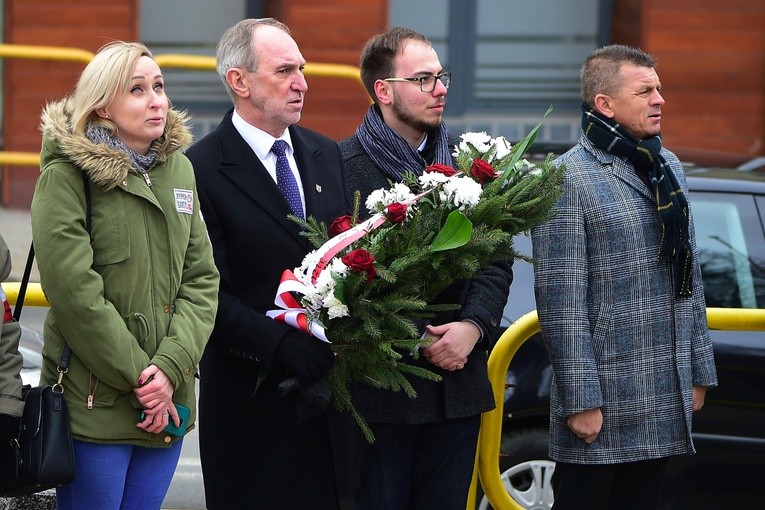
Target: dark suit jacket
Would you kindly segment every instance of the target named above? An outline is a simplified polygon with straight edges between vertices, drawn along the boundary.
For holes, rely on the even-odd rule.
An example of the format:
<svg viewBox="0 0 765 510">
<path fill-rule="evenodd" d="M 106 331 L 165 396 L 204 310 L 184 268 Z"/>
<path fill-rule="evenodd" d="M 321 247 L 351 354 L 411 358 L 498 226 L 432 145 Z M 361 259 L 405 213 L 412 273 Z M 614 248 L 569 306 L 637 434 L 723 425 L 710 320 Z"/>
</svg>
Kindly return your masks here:
<svg viewBox="0 0 765 510">
<path fill-rule="evenodd" d="M 275 293 L 283 270 L 298 266 L 311 247 L 299 233 L 298 225 L 287 219 L 289 207 L 272 178 L 232 124 L 230 110 L 216 130 L 192 146 L 186 154 L 194 165 L 200 200 L 221 278 L 217 322 L 200 364 L 200 449 L 208 508 L 316 508 L 333 508 L 321 501 L 335 501 L 334 473 L 340 473 L 336 487 L 340 497 L 353 493 L 356 471 L 342 463 L 353 458 L 355 440 L 344 435 L 356 433 L 349 419 L 338 416 L 330 404 L 327 414 L 298 425 L 294 397 L 279 396 L 276 386 L 289 375 L 274 362 L 274 351 L 290 327 L 265 316 L 266 311 L 274 308 Z M 311 130 L 293 126 L 289 128 L 305 196 L 306 214 L 326 223 L 348 212 L 348 200 L 337 143 Z M 268 374 L 256 390 L 260 374 Z"/>
<path fill-rule="evenodd" d="M 500 260 L 488 267 L 473 279 L 456 283 L 442 295 L 438 302 L 461 304 L 461 310 L 442 313 L 434 318 L 433 325 L 468 319 L 478 322 L 486 334 L 483 340 L 472 351 L 464 368 L 453 372 L 442 370 L 430 363 L 422 355 L 417 361 L 408 356 L 407 362 L 425 367 L 443 377 L 442 383 L 436 383 L 412 376 L 407 376 L 417 393 L 417 398 L 411 399 L 402 392 L 394 392 L 360 384 L 356 386 L 354 393 L 354 404 L 370 423 L 392 423 L 403 424 L 426 423 L 475 415 L 495 408 L 493 395 L 487 372 L 487 353 L 500 334 L 499 324 L 512 280 L 512 261 Z M 349 192 L 360 191 L 362 208 L 368 195 L 376 189 L 389 187 L 388 177 L 372 160 L 360 144 L 355 135 L 339 143 L 342 152 Z"/>
</svg>

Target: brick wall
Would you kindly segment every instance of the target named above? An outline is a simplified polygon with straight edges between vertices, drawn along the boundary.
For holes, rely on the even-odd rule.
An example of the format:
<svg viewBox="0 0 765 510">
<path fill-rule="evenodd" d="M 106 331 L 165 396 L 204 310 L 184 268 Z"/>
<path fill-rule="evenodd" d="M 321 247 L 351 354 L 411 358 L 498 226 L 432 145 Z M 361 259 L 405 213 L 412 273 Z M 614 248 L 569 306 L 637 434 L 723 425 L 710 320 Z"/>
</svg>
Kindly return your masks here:
<svg viewBox="0 0 765 510">
<path fill-rule="evenodd" d="M 311 0 L 285 0 L 264 3 L 268 15 L 272 15 L 287 24 L 307 61 L 342 64 L 358 66 L 360 49 L 369 38 L 387 27 L 388 13 L 388 0 L 325 0 L 318 2 Z M 360 82 L 311 76 L 301 125 L 318 131 L 338 141 L 352 134 L 360 123 L 370 103 L 370 99 Z"/>
<path fill-rule="evenodd" d="M 5 43 L 16 44 L 73 47 L 94 52 L 104 44 L 114 39 L 135 40 L 138 33 L 138 0 L 61 0 L 51 1 L 5 0 L 4 5 L 4 19 Z M 3 129 L 4 151 L 39 152 L 41 139 L 38 127 L 40 111 L 46 102 L 61 98 L 73 89 L 84 63 L 42 60 L 4 59 L 4 114 Z M 7 207 L 27 208 L 30 203 L 39 169 L 34 167 L 21 167 L 5 166 L 2 177 L 2 204 Z"/>
<path fill-rule="evenodd" d="M 734 163 L 764 153 L 765 123 L 765 9 L 765 0 L 731 0 L 724 2 L 713 0 L 624 0 L 614 2 L 614 41 L 638 46 L 658 58 L 657 71 L 661 80 L 666 104 L 663 110 L 662 128 L 665 145 L 687 159 L 703 158 L 709 161 Z"/>
</svg>

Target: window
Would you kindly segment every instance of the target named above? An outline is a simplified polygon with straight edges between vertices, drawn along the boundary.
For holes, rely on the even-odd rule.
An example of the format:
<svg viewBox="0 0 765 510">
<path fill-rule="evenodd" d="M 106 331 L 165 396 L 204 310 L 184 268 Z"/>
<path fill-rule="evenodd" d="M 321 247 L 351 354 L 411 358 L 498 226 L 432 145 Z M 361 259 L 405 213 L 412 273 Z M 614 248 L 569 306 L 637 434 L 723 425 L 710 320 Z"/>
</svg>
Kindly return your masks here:
<svg viewBox="0 0 765 510">
<path fill-rule="evenodd" d="M 692 192 L 691 199 L 696 231 L 697 244 L 703 277 L 706 303 L 708 307 L 758 308 L 765 305 L 765 241 L 754 198 L 750 195 L 700 192 Z"/>
</svg>

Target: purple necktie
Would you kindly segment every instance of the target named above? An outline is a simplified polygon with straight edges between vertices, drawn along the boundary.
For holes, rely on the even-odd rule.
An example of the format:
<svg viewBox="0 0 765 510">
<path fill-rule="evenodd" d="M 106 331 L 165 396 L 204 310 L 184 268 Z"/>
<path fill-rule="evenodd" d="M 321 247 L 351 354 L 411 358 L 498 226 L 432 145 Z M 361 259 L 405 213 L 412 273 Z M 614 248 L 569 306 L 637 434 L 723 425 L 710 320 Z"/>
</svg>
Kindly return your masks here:
<svg viewBox="0 0 765 510">
<path fill-rule="evenodd" d="M 271 150 L 277 157 L 276 165 L 277 185 L 280 190 L 287 201 L 293 213 L 302 219 L 305 219 L 299 189 L 285 152 L 287 144 L 284 140 L 276 140 L 272 146 Z"/>
</svg>

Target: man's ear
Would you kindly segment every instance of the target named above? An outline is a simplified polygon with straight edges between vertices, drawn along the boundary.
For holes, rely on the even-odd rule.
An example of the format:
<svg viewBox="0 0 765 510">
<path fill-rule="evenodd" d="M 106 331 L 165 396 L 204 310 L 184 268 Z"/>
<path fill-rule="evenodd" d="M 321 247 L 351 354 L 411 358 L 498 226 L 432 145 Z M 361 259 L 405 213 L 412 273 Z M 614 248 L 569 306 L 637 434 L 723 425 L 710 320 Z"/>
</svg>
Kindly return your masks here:
<svg viewBox="0 0 765 510">
<path fill-rule="evenodd" d="M 594 99 L 594 109 L 599 113 L 608 118 L 613 118 L 615 114 L 611 107 L 612 99 L 608 96 L 604 94 L 597 94 Z"/>
<path fill-rule="evenodd" d="M 377 97 L 377 102 L 383 104 L 388 105 L 392 103 L 391 88 L 391 84 L 383 80 L 377 80 L 374 85 L 375 93 Z"/>
<path fill-rule="evenodd" d="M 248 97 L 250 93 L 249 88 L 244 81 L 244 77 L 243 70 L 238 68 L 231 68 L 226 73 L 226 81 L 234 94 L 240 97 Z"/>
</svg>

